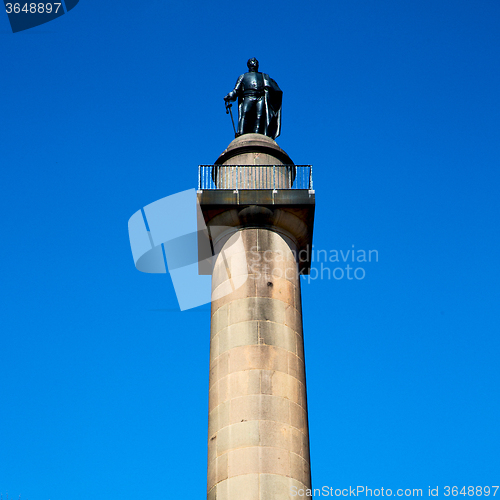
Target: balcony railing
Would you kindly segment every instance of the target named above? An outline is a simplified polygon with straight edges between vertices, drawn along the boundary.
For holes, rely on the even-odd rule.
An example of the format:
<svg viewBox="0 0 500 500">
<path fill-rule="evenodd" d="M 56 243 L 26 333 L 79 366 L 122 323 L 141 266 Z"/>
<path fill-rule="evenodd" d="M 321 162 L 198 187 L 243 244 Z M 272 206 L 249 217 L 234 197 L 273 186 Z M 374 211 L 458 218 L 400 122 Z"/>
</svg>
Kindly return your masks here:
<svg viewBox="0 0 500 500">
<path fill-rule="evenodd" d="M 313 190 L 312 165 L 200 165 L 198 175 L 198 190 L 217 190 L 224 189 L 229 190 L 252 189 L 270 189 L 274 190 L 287 189 L 292 189 Z"/>
</svg>

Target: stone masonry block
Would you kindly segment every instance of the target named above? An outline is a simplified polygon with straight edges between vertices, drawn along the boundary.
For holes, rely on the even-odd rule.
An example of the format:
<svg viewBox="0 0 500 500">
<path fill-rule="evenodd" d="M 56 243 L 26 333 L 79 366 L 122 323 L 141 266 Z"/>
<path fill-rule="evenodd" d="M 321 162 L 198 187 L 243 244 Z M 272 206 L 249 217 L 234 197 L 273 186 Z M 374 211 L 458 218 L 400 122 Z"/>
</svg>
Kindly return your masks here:
<svg viewBox="0 0 500 500">
<path fill-rule="evenodd" d="M 219 339 L 218 335 L 215 335 L 211 337 L 210 344 L 210 365 L 213 365 L 212 364 L 215 359 L 219 354 Z"/>
<path fill-rule="evenodd" d="M 261 388 L 260 393 L 262 394 L 273 395 L 272 390 L 272 377 L 274 373 L 282 373 L 280 372 L 276 372 L 273 370 L 261 370 L 260 373 Z"/>
<path fill-rule="evenodd" d="M 296 354 L 289 352 L 288 355 L 288 373 L 294 377 L 300 380 L 304 379 L 299 377 L 301 372 L 299 366 L 299 359 L 302 364 L 302 361 L 296 355 Z"/>
<path fill-rule="evenodd" d="M 266 321 L 259 321 L 259 343 L 279 347 L 296 354 L 296 333 L 289 327 L 283 324 Z"/>
<path fill-rule="evenodd" d="M 252 345 L 248 346 L 236 347 L 229 351 L 229 373 L 251 369 L 274 370 L 288 372 L 288 362 L 287 355 L 288 351 L 273 346 L 261 345 Z"/>
<path fill-rule="evenodd" d="M 221 429 L 229 424 L 229 412 L 230 410 L 229 401 L 221 403 L 209 413 L 209 425 L 208 423 L 209 431 L 209 440 Z"/>
<path fill-rule="evenodd" d="M 291 453 L 290 459 L 291 463 L 291 477 L 299 481 L 304 484 L 310 484 L 310 467 L 308 461 L 304 460 L 301 456 Z"/>
<path fill-rule="evenodd" d="M 215 408 L 218 406 L 218 390 L 217 383 L 214 383 L 209 389 L 209 413 Z"/>
<path fill-rule="evenodd" d="M 296 308 L 288 304 L 285 310 L 285 319 L 284 323 L 297 333 L 302 336 L 302 319 L 301 315 Z"/>
<path fill-rule="evenodd" d="M 229 390 L 228 399 L 230 399 L 247 395 L 255 395 L 261 393 L 261 384 L 260 380 L 261 374 L 260 370 L 256 369 L 235 372 L 228 375 L 228 384 Z"/>
<path fill-rule="evenodd" d="M 208 491 L 207 496 L 207 500 L 216 500 L 216 486 L 214 486 Z"/>
<path fill-rule="evenodd" d="M 272 391 L 272 395 L 282 397 L 287 399 L 299 405 L 300 399 L 300 388 L 301 382 L 291 375 L 276 371 L 272 373 L 271 382 Z"/>
<path fill-rule="evenodd" d="M 233 324 L 228 327 L 227 342 L 227 348 L 230 349 L 241 346 L 250 345 L 258 345 L 258 339 L 259 335 L 258 330 L 259 325 L 257 321 L 250 321 L 241 323 Z"/>
<path fill-rule="evenodd" d="M 308 431 L 307 426 L 307 415 L 305 410 L 300 406 L 294 403 L 290 402 L 290 419 L 291 425 L 299 430 L 304 434 L 307 435 Z"/>
<path fill-rule="evenodd" d="M 243 321 L 250 321 L 254 320 L 267 321 L 273 321 L 277 323 L 285 323 L 285 309 L 287 304 L 280 300 L 276 300 L 268 298 L 254 297 L 244 299 L 240 299 L 229 303 L 229 322 L 232 324 Z"/>
<path fill-rule="evenodd" d="M 212 385 L 222 378 L 228 375 L 229 365 L 229 350 L 221 354 L 215 358 L 210 367 L 209 383 L 209 387 L 212 387 Z"/>
<path fill-rule="evenodd" d="M 299 490 L 311 489 L 311 483 L 309 482 L 305 484 L 292 477 L 290 479 L 290 486 L 292 493 L 293 491 L 292 495 Z"/>
<path fill-rule="evenodd" d="M 259 455 L 260 447 L 250 447 L 230 451 L 226 454 L 228 457 L 228 473 L 229 477 L 232 477 L 245 474 L 259 473 L 260 466 Z"/>
<path fill-rule="evenodd" d="M 304 353 L 304 341 L 302 336 L 296 333 L 296 353 L 298 357 L 304 361 L 305 360 Z"/>
<path fill-rule="evenodd" d="M 277 474 L 285 476 L 290 476 L 290 452 L 287 450 L 271 447 L 260 447 L 260 472 L 271 474 Z"/>
<path fill-rule="evenodd" d="M 219 456 L 216 459 L 216 482 L 218 483 L 227 479 L 228 477 L 228 457 L 226 453 L 225 455 Z"/>
<path fill-rule="evenodd" d="M 262 420 L 258 422 L 259 424 L 260 446 L 280 448 L 290 451 L 291 447 L 292 427 L 284 423 L 266 420 Z"/>
<path fill-rule="evenodd" d="M 217 457 L 231 450 L 259 445 L 259 421 L 253 421 L 241 422 L 227 426 L 220 430 L 217 435 Z"/>
<path fill-rule="evenodd" d="M 212 488 L 215 483 L 216 485 L 216 472 L 217 474 L 216 460 L 215 460 L 208 464 L 207 475 L 207 488 L 208 490 Z"/>
<path fill-rule="evenodd" d="M 208 441 L 208 463 L 209 465 L 213 459 L 214 461 L 217 455 L 217 434 L 214 434 Z"/>
<path fill-rule="evenodd" d="M 304 451 L 304 434 L 296 428 L 291 426 L 290 429 L 291 436 L 290 445 L 290 451 L 305 458 Z"/>
<path fill-rule="evenodd" d="M 293 498 L 291 492 L 291 478 L 285 476 L 272 474 L 261 474 L 259 478 L 260 480 L 260 495 L 259 500 L 289 500 Z"/>
<path fill-rule="evenodd" d="M 217 495 L 216 500 L 232 500 L 236 499 L 241 500 L 259 500 L 259 474 L 245 474 L 229 478 L 225 481 L 217 485 Z"/>
<path fill-rule="evenodd" d="M 258 229 L 258 241 L 257 245 L 259 251 L 264 251 L 269 250 L 275 252 L 281 252 L 285 255 L 292 255 L 292 250 L 296 252 L 296 246 L 291 241 L 291 240 L 283 235 L 271 230 L 262 228 L 263 229 Z"/>
<path fill-rule="evenodd" d="M 244 277 L 240 277 L 237 279 L 232 277 L 221 282 L 212 292 L 212 306 L 216 310 L 220 309 L 221 307 L 234 301 L 248 297 L 255 297 L 256 295 L 255 288 L 257 283 L 250 276 L 245 279 Z M 244 279 L 246 280 L 242 283 L 240 282 Z"/>
<path fill-rule="evenodd" d="M 212 303 L 211 331 L 212 337 L 228 326 L 229 316 L 229 306 L 230 305 L 226 304 L 217 309 L 214 309 L 214 304 Z"/>
<path fill-rule="evenodd" d="M 285 279 L 277 277 L 270 276 L 268 277 L 264 277 L 264 279 L 254 280 L 255 282 L 254 296 L 271 298 L 276 300 L 280 300 L 290 305 L 294 305 L 295 297 L 295 288 L 292 282 Z"/>
<path fill-rule="evenodd" d="M 295 405 L 286 399 L 280 397 L 265 395 L 252 395 L 233 399 L 230 402 L 230 422 L 234 423 L 253 420 L 272 420 L 278 422 L 289 424 L 291 423 L 290 416 L 290 404 Z"/>
</svg>

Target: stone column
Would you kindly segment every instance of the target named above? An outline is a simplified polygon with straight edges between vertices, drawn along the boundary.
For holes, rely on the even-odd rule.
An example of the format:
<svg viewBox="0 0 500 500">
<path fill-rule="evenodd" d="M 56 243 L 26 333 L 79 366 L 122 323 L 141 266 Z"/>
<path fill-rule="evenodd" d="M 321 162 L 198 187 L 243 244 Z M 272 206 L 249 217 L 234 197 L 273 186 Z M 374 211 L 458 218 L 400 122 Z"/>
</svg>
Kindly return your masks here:
<svg viewBox="0 0 500 500">
<path fill-rule="evenodd" d="M 258 134 L 246 134 L 234 140 L 215 162 L 212 176 L 217 189 L 199 192 L 198 198 L 216 260 L 213 268 L 209 395 L 208 470 L 208 500 L 289 500 L 293 490 L 311 488 L 311 483 L 301 298 L 299 272 L 308 272 L 310 262 L 301 259 L 301 251 L 311 247 L 314 212 L 314 191 L 291 189 L 296 169 L 288 155 L 271 138 Z M 269 168 L 285 181 L 269 183 Z"/>
<path fill-rule="evenodd" d="M 231 293 L 212 302 L 210 365 L 208 467 L 208 500 L 239 500 L 290 499 L 291 487 L 307 488 L 311 486 L 306 392 L 300 286 L 297 261 L 297 245 L 291 238 L 267 228 L 243 228 L 216 241 L 216 251 L 220 250 L 213 272 L 212 289 L 215 296 L 219 287 L 227 287 L 230 280 L 248 271 L 248 278 L 242 286 Z M 241 238 L 243 245 L 234 245 L 236 238 Z"/>
</svg>

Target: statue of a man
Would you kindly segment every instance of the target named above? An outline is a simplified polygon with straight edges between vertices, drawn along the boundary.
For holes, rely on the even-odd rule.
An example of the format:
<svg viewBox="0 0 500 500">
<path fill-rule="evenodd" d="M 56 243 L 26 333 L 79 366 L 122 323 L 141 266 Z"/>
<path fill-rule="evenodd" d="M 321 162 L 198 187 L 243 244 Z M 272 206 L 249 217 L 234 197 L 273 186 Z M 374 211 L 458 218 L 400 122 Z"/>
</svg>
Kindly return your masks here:
<svg viewBox="0 0 500 500">
<path fill-rule="evenodd" d="M 248 72 L 240 76 L 237 81 L 234 89 L 224 97 L 224 101 L 235 101 L 238 97 L 238 109 L 239 115 L 237 136 L 247 133 L 260 133 L 275 139 L 280 135 L 281 123 L 281 114 L 282 92 L 276 82 L 267 75 L 258 71 L 259 64 L 256 58 L 252 58 L 247 61 Z"/>
</svg>

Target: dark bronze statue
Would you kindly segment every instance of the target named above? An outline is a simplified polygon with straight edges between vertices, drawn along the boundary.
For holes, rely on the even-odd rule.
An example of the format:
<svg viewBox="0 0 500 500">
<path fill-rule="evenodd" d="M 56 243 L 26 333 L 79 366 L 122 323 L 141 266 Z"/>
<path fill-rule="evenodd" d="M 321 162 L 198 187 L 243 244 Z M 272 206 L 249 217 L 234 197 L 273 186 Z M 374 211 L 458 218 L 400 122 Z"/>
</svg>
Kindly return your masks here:
<svg viewBox="0 0 500 500">
<path fill-rule="evenodd" d="M 236 136 L 248 133 L 259 133 L 275 139 L 280 135 L 281 123 L 281 114 L 282 92 L 276 82 L 267 75 L 258 71 L 259 64 L 256 58 L 250 58 L 247 63 L 249 71 L 238 78 L 234 90 L 227 94 L 224 98 L 228 107 L 229 101 L 235 101 L 238 97 L 238 129 Z"/>
</svg>

